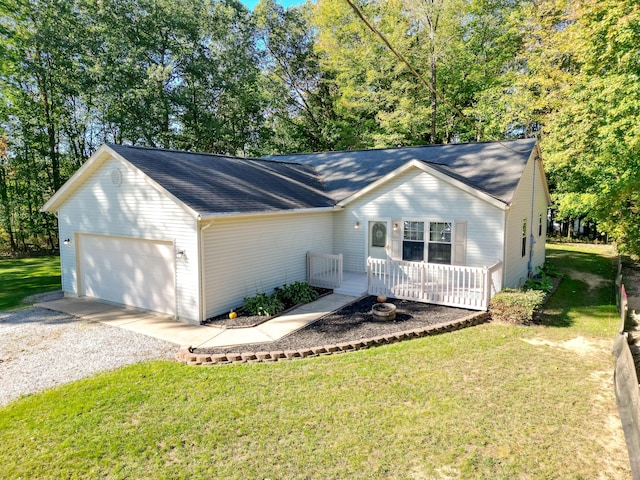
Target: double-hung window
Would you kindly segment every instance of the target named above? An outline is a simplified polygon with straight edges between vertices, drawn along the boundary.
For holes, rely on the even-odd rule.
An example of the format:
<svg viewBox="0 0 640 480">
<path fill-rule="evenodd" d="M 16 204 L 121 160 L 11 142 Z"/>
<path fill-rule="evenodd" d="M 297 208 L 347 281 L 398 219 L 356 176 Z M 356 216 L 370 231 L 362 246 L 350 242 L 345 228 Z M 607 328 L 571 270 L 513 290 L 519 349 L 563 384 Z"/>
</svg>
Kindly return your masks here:
<svg viewBox="0 0 640 480">
<path fill-rule="evenodd" d="M 431 222 L 429 230 L 428 263 L 452 264 L 452 224 L 449 222 Z"/>
<path fill-rule="evenodd" d="M 425 239 L 424 236 L 424 222 L 414 221 L 404 221 L 403 238 L 403 244 L 402 259 L 406 261 L 424 261 L 424 256 Z"/>
</svg>

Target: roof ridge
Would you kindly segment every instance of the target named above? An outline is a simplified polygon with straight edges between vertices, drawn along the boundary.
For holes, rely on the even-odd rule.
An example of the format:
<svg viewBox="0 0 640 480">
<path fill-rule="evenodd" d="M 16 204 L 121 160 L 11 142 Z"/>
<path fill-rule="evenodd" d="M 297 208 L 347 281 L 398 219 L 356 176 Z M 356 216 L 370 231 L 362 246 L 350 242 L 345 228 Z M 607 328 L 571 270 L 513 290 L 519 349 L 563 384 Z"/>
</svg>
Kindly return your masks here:
<svg viewBox="0 0 640 480">
<path fill-rule="evenodd" d="M 347 150 L 337 150 L 310 152 L 298 153 L 285 153 L 265 155 L 260 159 L 265 159 L 273 157 L 280 157 L 303 156 L 312 155 L 348 153 L 379 151 L 401 150 L 412 149 L 438 147 L 450 147 L 474 145 L 493 144 L 500 144 L 514 142 L 521 142 L 525 140 L 536 141 L 535 137 L 520 139 L 490 140 L 477 142 L 467 142 L 440 144 L 412 145 L 408 145 L 392 147 L 387 147 L 367 148 Z M 525 151 L 517 153 L 526 153 Z"/>
<path fill-rule="evenodd" d="M 214 157 L 249 162 L 274 163 L 286 165 L 295 165 L 307 168 L 310 166 L 297 162 L 272 160 L 264 157 L 242 157 L 235 155 L 230 155 L 206 152 L 193 151 L 154 147 L 108 143 L 106 145 L 110 148 L 114 147 L 119 148 L 123 147 L 128 149 L 132 149 L 164 152 L 171 153 L 194 155 L 198 155 L 210 157 Z"/>
</svg>

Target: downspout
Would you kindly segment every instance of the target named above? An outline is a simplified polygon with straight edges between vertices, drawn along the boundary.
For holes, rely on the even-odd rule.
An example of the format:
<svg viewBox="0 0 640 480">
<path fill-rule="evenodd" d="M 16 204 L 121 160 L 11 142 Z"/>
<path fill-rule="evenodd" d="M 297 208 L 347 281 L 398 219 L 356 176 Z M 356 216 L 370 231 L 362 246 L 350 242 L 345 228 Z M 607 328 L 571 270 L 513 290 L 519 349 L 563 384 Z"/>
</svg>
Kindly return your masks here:
<svg viewBox="0 0 640 480">
<path fill-rule="evenodd" d="M 199 281 L 200 307 L 200 318 L 199 320 L 201 325 L 206 319 L 206 291 L 204 283 L 205 279 L 204 270 L 204 253 L 202 249 L 203 241 L 203 234 L 204 230 L 205 230 L 213 225 L 213 221 L 203 226 L 199 229 L 198 242 L 199 273 Z M 197 221 L 199 222 L 201 219 L 200 215 Z"/>
<path fill-rule="evenodd" d="M 535 190 L 537 163 L 538 158 L 537 153 L 534 157 L 533 170 L 533 180 L 532 187 L 531 208 L 530 229 L 530 246 L 529 250 L 528 273 L 529 278 L 533 276 L 533 254 L 534 246 L 536 242 L 535 237 L 533 233 L 535 198 Z"/>
<path fill-rule="evenodd" d="M 511 205 L 513 204 L 508 204 L 504 212 L 503 233 L 502 237 L 503 241 L 502 266 L 502 287 L 506 286 L 506 277 L 507 273 L 506 266 L 508 236 L 508 220 L 511 213 Z"/>
</svg>

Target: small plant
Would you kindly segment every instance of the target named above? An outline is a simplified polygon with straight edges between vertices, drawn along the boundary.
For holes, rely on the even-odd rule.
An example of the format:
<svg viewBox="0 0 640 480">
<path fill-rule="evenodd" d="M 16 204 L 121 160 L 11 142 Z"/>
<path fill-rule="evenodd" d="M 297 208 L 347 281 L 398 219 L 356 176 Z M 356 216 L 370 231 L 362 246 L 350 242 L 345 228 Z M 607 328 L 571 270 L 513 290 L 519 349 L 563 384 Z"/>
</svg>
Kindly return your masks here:
<svg viewBox="0 0 640 480">
<path fill-rule="evenodd" d="M 544 292 L 539 290 L 526 290 L 504 289 L 493 297 L 489 306 L 489 311 L 493 320 L 506 323 L 525 325 L 532 323 L 534 311 L 541 306 L 544 298 Z"/>
<path fill-rule="evenodd" d="M 265 293 L 259 293 L 251 297 L 246 297 L 243 299 L 244 305 L 244 309 L 253 315 L 266 316 L 274 315 L 284 310 L 284 306 L 281 300 L 275 295 L 268 295 Z"/>
<path fill-rule="evenodd" d="M 303 303 L 308 303 L 317 299 L 318 293 L 306 282 L 297 281 L 290 284 L 286 284 L 281 287 L 277 287 L 275 290 L 274 295 L 287 307 Z"/>
<path fill-rule="evenodd" d="M 524 290 L 536 290 L 541 291 L 546 293 L 550 293 L 553 289 L 553 283 L 551 277 L 546 268 L 544 269 L 537 267 L 535 276 L 527 280 L 524 285 Z"/>
<path fill-rule="evenodd" d="M 548 262 L 545 262 L 544 267 L 543 265 L 542 272 L 543 272 L 547 275 L 554 278 L 558 278 L 562 276 L 562 274 L 558 268 L 553 264 Z"/>
</svg>

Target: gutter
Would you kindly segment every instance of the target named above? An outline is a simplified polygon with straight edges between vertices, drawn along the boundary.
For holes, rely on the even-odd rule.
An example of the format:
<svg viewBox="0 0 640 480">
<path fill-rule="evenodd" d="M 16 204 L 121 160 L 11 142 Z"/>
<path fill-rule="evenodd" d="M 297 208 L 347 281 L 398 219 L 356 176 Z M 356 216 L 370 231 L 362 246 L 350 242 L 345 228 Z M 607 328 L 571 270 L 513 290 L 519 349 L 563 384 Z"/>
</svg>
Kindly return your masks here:
<svg viewBox="0 0 640 480">
<path fill-rule="evenodd" d="M 197 221 L 208 221 L 220 218 L 248 217 L 259 216 L 287 215 L 292 214 L 313 213 L 330 212 L 343 210 L 343 207 L 338 205 L 330 207 L 321 207 L 300 209 L 265 211 L 239 212 L 202 213 L 197 215 Z"/>
<path fill-rule="evenodd" d="M 502 273 L 502 286 L 506 285 L 506 279 L 507 269 L 505 268 L 506 262 L 507 253 L 508 233 L 508 223 L 512 208 L 512 204 L 510 202 L 505 209 L 503 218 L 504 218 L 502 239 L 503 247 L 502 260 L 503 264 Z"/>
</svg>

